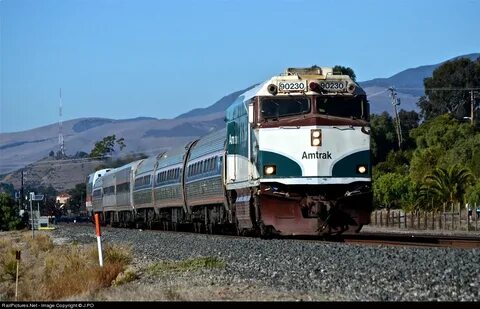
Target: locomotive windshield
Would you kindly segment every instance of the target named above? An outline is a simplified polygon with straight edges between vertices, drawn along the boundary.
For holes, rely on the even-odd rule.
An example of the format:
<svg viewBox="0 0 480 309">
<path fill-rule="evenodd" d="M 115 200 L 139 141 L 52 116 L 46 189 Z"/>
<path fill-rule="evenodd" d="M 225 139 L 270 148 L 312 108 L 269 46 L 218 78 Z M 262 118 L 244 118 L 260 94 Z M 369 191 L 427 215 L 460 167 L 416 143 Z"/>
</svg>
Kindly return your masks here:
<svg viewBox="0 0 480 309">
<path fill-rule="evenodd" d="M 369 113 L 368 109 L 368 105 L 366 101 L 363 97 L 357 96 L 359 97 L 316 97 L 316 109 L 319 114 L 323 114 L 347 118 L 360 119 L 367 119 Z"/>
<path fill-rule="evenodd" d="M 264 119 L 271 119 L 288 116 L 303 114 L 310 112 L 310 103 L 307 97 L 298 97 L 290 96 L 288 97 L 264 98 L 261 103 L 261 114 Z"/>
</svg>

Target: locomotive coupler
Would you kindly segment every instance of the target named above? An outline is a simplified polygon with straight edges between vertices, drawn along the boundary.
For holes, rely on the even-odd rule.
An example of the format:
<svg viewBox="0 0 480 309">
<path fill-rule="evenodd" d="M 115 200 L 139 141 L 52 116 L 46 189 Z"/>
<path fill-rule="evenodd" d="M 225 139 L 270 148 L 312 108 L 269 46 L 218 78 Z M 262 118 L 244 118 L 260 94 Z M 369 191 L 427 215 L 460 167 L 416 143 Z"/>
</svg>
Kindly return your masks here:
<svg viewBox="0 0 480 309">
<path fill-rule="evenodd" d="M 320 196 L 306 196 L 300 201 L 300 205 L 302 210 L 302 215 L 307 218 L 319 218 L 323 220 L 326 220 L 334 206 L 331 200 L 327 200 L 324 196 L 318 195 Z"/>
</svg>

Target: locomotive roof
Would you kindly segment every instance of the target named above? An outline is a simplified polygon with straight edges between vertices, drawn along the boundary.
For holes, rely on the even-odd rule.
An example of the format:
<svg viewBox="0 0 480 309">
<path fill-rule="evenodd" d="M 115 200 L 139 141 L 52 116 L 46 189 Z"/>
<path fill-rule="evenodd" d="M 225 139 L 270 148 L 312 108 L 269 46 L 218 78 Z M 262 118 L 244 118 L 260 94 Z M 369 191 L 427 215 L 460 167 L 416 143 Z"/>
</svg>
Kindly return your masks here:
<svg viewBox="0 0 480 309">
<path fill-rule="evenodd" d="M 249 90 L 241 94 L 233 106 L 238 104 L 241 102 L 245 103 L 254 97 L 259 96 L 273 96 L 267 89 L 270 84 L 278 84 L 279 81 L 297 81 L 301 80 L 316 81 L 343 81 L 355 85 L 355 89 L 353 93 L 343 92 L 324 92 L 323 95 L 344 95 L 348 96 L 361 95 L 366 95 L 365 91 L 347 75 L 333 74 L 333 69 L 329 67 L 313 67 L 311 68 L 287 68 L 284 73 L 272 77 L 261 83 Z M 308 91 L 303 92 L 294 92 L 282 94 L 277 94 L 277 96 L 286 95 L 298 95 L 313 94 L 318 95 L 318 92 Z"/>
</svg>

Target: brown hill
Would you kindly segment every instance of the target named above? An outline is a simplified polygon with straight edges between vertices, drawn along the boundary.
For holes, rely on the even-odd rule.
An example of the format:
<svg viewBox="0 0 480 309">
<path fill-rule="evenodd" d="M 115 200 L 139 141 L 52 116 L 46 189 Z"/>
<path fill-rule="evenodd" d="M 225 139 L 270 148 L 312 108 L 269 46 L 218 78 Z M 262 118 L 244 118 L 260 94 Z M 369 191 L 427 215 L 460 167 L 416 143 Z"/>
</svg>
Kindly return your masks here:
<svg viewBox="0 0 480 309">
<path fill-rule="evenodd" d="M 77 159 L 57 160 L 51 157 L 48 157 L 28 165 L 23 169 L 24 173 L 24 187 L 47 187 L 50 185 L 60 192 L 62 192 L 75 187 L 76 184 L 85 182 L 86 176 L 93 172 L 97 166 L 103 163 L 101 160 L 81 159 Z M 12 183 L 17 190 L 21 187 L 21 169 L 5 176 L 0 182 Z"/>
<path fill-rule="evenodd" d="M 79 151 L 89 153 L 96 142 L 103 139 L 103 137 L 115 134 L 117 138 L 124 138 L 126 146 L 121 153 L 122 155 L 144 153 L 148 155 L 169 149 L 187 141 L 203 135 L 214 129 L 224 126 L 224 112 L 201 116 L 178 119 L 169 119 L 141 118 L 121 120 L 117 120 L 98 118 L 81 118 L 63 122 L 63 131 L 66 154 L 73 157 Z M 50 125 L 26 131 L 0 134 L 0 175 L 10 173 L 49 155 L 50 151 L 58 152 L 58 124 Z"/>
</svg>

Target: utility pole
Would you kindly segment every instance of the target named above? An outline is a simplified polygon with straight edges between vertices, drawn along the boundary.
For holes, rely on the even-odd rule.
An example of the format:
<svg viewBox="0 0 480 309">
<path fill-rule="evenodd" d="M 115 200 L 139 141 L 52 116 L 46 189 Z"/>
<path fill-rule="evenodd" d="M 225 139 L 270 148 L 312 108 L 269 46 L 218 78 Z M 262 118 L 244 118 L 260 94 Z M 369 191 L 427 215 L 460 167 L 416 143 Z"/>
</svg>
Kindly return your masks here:
<svg viewBox="0 0 480 309">
<path fill-rule="evenodd" d="M 34 221 L 33 210 L 32 203 L 34 192 L 30 192 L 30 196 L 29 194 L 30 200 L 30 216 L 31 220 L 32 234 L 32 238 L 34 238 Z"/>
<path fill-rule="evenodd" d="M 391 87 L 387 89 L 391 91 L 390 96 L 392 100 L 392 104 L 394 109 L 394 113 L 395 117 L 394 122 L 395 127 L 398 141 L 398 145 L 399 149 L 401 149 L 402 139 L 402 134 L 400 120 L 398 115 L 397 106 L 400 105 L 400 101 L 396 96 L 397 94 L 394 87 Z"/>
<path fill-rule="evenodd" d="M 21 185 L 20 202 L 20 206 L 23 211 L 24 209 L 24 191 L 24 171 L 22 168 L 21 173 Z"/>
<path fill-rule="evenodd" d="M 471 123 L 473 127 L 474 124 L 474 111 L 475 107 L 474 105 L 475 101 L 474 90 L 472 90 L 470 91 L 471 95 Z"/>
</svg>

